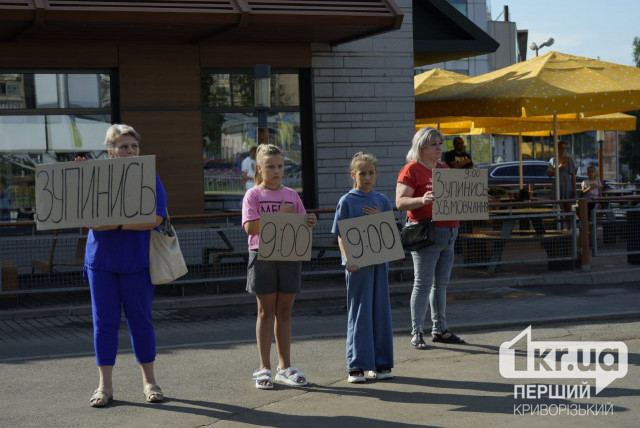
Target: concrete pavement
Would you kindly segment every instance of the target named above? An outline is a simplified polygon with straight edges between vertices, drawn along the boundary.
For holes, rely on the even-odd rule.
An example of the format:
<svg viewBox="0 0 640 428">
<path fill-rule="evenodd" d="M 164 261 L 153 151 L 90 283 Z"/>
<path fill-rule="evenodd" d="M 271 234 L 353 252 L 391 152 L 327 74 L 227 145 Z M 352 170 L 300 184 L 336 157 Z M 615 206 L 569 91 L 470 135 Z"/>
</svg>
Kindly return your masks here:
<svg viewBox="0 0 640 428">
<path fill-rule="evenodd" d="M 260 391 L 254 388 L 249 376 L 257 363 L 257 353 L 254 342 L 194 346 L 160 350 L 157 361 L 157 376 L 167 396 L 165 403 L 153 405 L 144 402 L 139 371 L 130 352 L 120 352 L 114 376 L 115 402 L 106 409 L 95 409 L 88 407 L 88 399 L 98 380 L 92 356 L 24 360 L 0 363 L 0 404 L 0 426 L 13 427 L 115 427 L 175 427 L 228 426 L 315 427 L 494 426 L 600 426 L 627 427 L 638 426 L 640 388 L 638 384 L 640 358 L 639 321 L 621 321 L 613 323 L 586 323 L 552 324 L 533 328 L 533 340 L 558 341 L 593 340 L 621 340 L 629 347 L 629 372 L 624 378 L 616 380 L 599 395 L 588 398 L 526 400 L 514 399 L 513 385 L 535 383 L 528 379 L 503 379 L 498 372 L 498 349 L 501 343 L 515 337 L 521 328 L 471 332 L 458 329 L 470 345 L 450 345 L 434 344 L 425 352 L 409 347 L 407 335 L 396 334 L 394 380 L 368 382 L 364 385 L 347 384 L 344 366 L 344 338 L 299 338 L 294 340 L 292 355 L 294 363 L 308 374 L 311 385 L 305 388 L 294 388 L 277 385 L 273 391 Z M 514 406 L 523 403 L 553 405 L 612 405 L 614 413 L 584 416 L 514 415 Z M 546 380 L 540 384 L 580 384 L 580 380 Z"/>
</svg>

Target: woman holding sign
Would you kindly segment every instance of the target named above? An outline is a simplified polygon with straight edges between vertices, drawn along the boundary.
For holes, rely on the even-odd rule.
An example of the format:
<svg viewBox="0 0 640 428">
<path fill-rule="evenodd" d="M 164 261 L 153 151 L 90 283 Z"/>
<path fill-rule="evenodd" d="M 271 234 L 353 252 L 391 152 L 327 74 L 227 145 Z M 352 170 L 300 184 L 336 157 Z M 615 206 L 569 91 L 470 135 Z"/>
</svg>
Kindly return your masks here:
<svg viewBox="0 0 640 428">
<path fill-rule="evenodd" d="M 252 374 L 257 389 L 273 389 L 273 382 L 270 359 L 270 354 L 274 324 L 279 364 L 275 380 L 291 386 L 307 386 L 306 375 L 290 364 L 291 324 L 291 313 L 296 294 L 300 290 L 301 276 L 301 261 L 274 261 L 258 259 L 258 249 L 260 241 L 260 215 L 267 212 L 296 213 L 305 215 L 307 226 L 314 228 L 317 221 L 315 214 L 307 214 L 301 200 L 295 191 L 282 185 L 284 173 L 284 156 L 279 147 L 270 144 L 258 146 L 256 158 L 255 186 L 248 190 L 244 197 L 242 207 L 242 225 L 248 235 L 249 255 L 247 278 L 247 291 L 256 295 L 258 310 L 256 332 L 261 367 Z"/>
<path fill-rule="evenodd" d="M 355 154 L 351 162 L 351 175 L 354 188 L 339 200 L 331 233 L 338 234 L 338 241 L 346 271 L 348 322 L 346 351 L 348 375 L 348 383 L 362 383 L 369 379 L 389 379 L 393 377 L 391 370 L 393 366 L 393 334 L 388 279 L 388 263 L 375 264 L 361 268 L 347 259 L 338 223 L 341 220 L 393 210 L 391 204 L 386 196 L 373 190 L 377 174 L 377 159 L 373 155 L 360 152 Z M 349 233 L 342 231 L 347 234 L 345 239 L 349 239 Z"/>
<path fill-rule="evenodd" d="M 410 302 L 412 322 L 412 337 L 411 344 L 415 349 L 427 350 L 423 337 L 423 325 L 429 303 L 431 307 L 432 331 L 432 342 L 464 343 L 463 339 L 448 331 L 446 321 L 446 293 L 454 258 L 454 245 L 458 232 L 459 221 L 440 221 L 434 223 L 433 244 L 416 251 L 411 251 L 414 265 L 414 284 Z M 415 135 L 406 158 L 407 164 L 399 173 L 396 190 L 396 205 L 399 210 L 407 210 L 409 222 L 417 222 L 432 218 L 432 205 L 434 198 L 432 179 L 432 169 L 437 168 L 450 168 L 440 161 L 443 150 L 443 135 L 437 129 L 426 127 L 419 130 Z"/>
<path fill-rule="evenodd" d="M 123 307 L 129 329 L 134 352 L 142 370 L 143 391 L 146 401 L 155 403 L 163 400 L 163 394 L 155 379 L 154 364 L 156 353 L 155 333 L 152 321 L 152 304 L 154 297 L 154 286 L 151 282 L 149 271 L 150 230 L 160 225 L 166 216 L 167 197 L 161 181 L 156 174 L 156 221 L 152 223 L 91 227 L 88 236 L 85 254 L 85 273 L 90 284 L 94 330 L 94 343 L 100 377 L 99 386 L 90 399 L 91 407 L 104 407 L 113 399 L 112 375 L 118 347 L 118 331 Z M 114 124 L 107 131 L 105 142 L 110 157 L 115 158 L 139 156 L 141 136 L 129 125 Z M 85 158 L 76 158 L 79 162 Z"/>
</svg>

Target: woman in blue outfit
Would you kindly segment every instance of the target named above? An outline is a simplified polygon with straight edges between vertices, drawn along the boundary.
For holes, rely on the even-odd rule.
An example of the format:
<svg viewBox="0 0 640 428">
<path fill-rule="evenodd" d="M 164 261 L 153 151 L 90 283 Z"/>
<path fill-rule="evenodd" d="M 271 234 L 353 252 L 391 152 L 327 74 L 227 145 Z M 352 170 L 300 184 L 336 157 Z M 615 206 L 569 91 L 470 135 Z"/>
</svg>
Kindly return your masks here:
<svg viewBox="0 0 640 428">
<path fill-rule="evenodd" d="M 347 367 L 349 374 L 348 379 L 349 383 L 361 383 L 369 379 L 389 379 L 393 377 L 391 370 L 393 366 L 393 336 L 388 279 L 388 262 L 361 268 L 347 260 L 342 240 L 338 235 L 338 241 L 346 271 L 348 322 L 346 349 Z M 354 182 L 352 190 L 341 198 L 338 204 L 332 229 L 332 233 L 339 235 L 338 221 L 392 210 L 391 204 L 387 196 L 372 190 L 377 176 L 377 160 L 373 155 L 360 152 L 353 156 L 351 164 L 351 176 Z"/>
<path fill-rule="evenodd" d="M 85 255 L 85 272 L 88 278 L 91 294 L 94 331 L 94 343 L 100 379 L 98 387 L 90 399 L 91 407 L 104 407 L 113 399 L 112 375 L 118 346 L 118 333 L 122 308 L 125 314 L 136 358 L 141 367 L 144 396 L 148 402 L 159 402 L 163 400 L 163 393 L 156 383 L 154 368 L 156 353 L 155 333 L 152 321 L 152 304 L 154 297 L 154 286 L 151 282 L 149 271 L 150 230 L 160 225 L 166 216 L 167 199 L 163 185 L 156 174 L 156 221 L 148 224 L 122 225 L 91 227 L 88 236 Z M 141 137 L 131 126 L 116 123 L 107 130 L 105 142 L 110 158 L 139 156 Z"/>
</svg>

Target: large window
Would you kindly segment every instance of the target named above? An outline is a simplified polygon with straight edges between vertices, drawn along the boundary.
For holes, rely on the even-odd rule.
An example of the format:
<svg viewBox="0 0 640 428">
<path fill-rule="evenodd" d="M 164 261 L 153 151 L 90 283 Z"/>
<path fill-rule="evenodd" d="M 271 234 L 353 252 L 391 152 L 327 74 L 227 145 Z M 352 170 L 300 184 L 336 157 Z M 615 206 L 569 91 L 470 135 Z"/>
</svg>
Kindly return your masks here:
<svg viewBox="0 0 640 428">
<path fill-rule="evenodd" d="M 245 188 L 241 168 L 242 161 L 248 156 L 251 147 L 257 145 L 258 116 L 254 103 L 254 79 L 251 71 L 239 71 L 237 72 L 211 72 L 201 74 L 201 90 L 203 117 L 203 159 L 205 199 L 215 203 L 210 209 L 238 209 L 238 202 L 244 194 Z M 285 173 L 284 184 L 302 193 L 302 155 L 299 76 L 297 72 L 271 72 L 271 106 L 268 116 L 269 141 L 283 149 L 285 156 Z M 224 205 L 222 201 L 236 201 Z"/>
<path fill-rule="evenodd" d="M 78 155 L 93 158 L 105 157 L 106 153 L 103 143 L 105 134 L 112 121 L 111 92 L 111 78 L 108 72 L 84 72 L 62 72 L 0 73 L 0 221 L 22 217 L 29 218 L 35 209 L 34 174 L 36 164 L 72 160 Z"/>
</svg>

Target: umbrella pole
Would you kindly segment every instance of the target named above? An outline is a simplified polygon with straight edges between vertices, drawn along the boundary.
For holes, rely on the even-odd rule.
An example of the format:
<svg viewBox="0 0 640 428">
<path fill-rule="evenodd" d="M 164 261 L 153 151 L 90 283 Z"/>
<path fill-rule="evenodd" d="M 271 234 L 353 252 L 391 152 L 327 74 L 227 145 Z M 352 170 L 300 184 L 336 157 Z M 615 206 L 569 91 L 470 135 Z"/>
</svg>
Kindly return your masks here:
<svg viewBox="0 0 640 428">
<path fill-rule="evenodd" d="M 558 155 L 558 127 L 557 116 L 555 113 L 553 116 L 553 133 L 554 147 L 555 169 L 555 199 L 558 200 L 560 199 L 560 186 L 559 171 L 559 167 L 560 161 Z"/>
<path fill-rule="evenodd" d="M 520 131 L 519 134 L 518 138 L 519 146 L 518 144 L 519 150 L 519 187 L 521 191 L 523 188 L 523 168 L 522 143 L 523 145 L 522 138 L 522 134 Z"/>
</svg>

